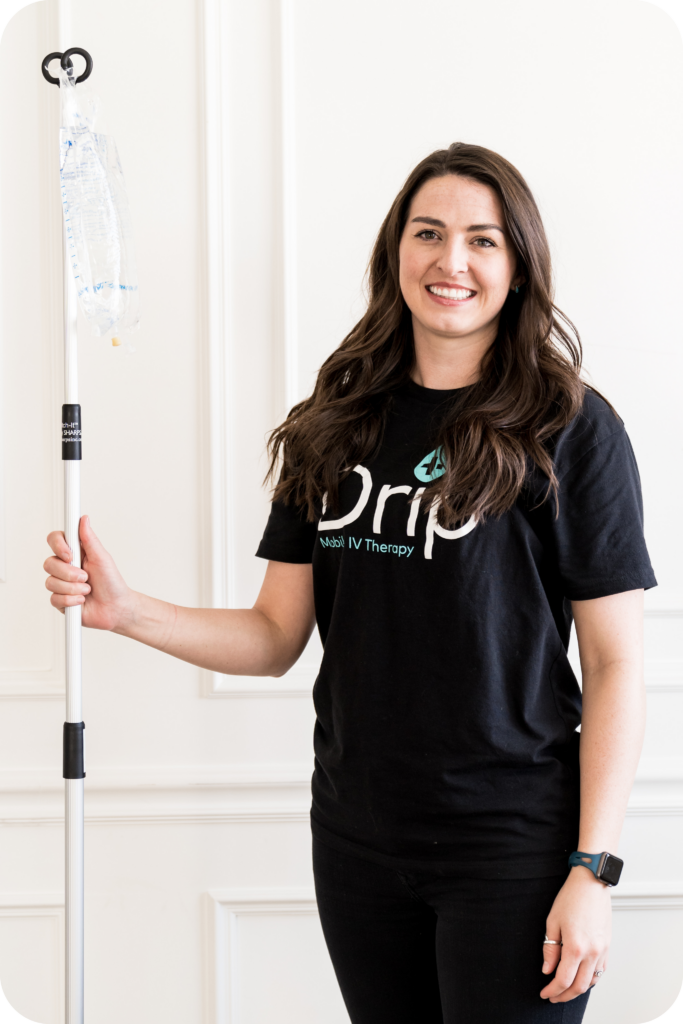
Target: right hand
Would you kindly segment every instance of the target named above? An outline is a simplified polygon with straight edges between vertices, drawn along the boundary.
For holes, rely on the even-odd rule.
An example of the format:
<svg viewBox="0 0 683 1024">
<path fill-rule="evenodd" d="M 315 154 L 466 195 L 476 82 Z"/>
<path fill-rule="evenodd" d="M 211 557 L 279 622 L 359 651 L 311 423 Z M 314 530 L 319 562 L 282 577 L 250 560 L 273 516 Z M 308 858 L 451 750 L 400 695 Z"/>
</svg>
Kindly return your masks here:
<svg viewBox="0 0 683 1024">
<path fill-rule="evenodd" d="M 52 592 L 51 604 L 62 612 L 67 607 L 82 605 L 82 621 L 84 626 L 97 629 L 114 630 L 120 627 L 131 617 L 134 595 L 121 576 L 113 560 L 103 547 L 90 525 L 89 516 L 83 516 L 80 521 L 79 530 L 82 569 L 71 565 L 71 551 L 61 530 L 52 532 L 47 536 L 47 541 L 54 554 L 45 560 L 44 569 L 49 574 L 45 584 L 47 589 Z"/>
</svg>

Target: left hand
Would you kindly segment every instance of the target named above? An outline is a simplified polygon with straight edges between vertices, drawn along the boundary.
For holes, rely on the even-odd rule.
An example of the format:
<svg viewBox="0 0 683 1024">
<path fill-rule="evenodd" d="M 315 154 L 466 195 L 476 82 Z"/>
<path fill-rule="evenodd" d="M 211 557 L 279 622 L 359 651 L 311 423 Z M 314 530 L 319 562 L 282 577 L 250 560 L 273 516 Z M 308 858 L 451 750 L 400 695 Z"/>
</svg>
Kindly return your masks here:
<svg viewBox="0 0 683 1024">
<path fill-rule="evenodd" d="M 574 866 L 556 897 L 546 921 L 546 933 L 549 939 L 562 940 L 563 946 L 543 944 L 544 973 L 550 974 L 557 968 L 555 976 L 539 994 L 553 1003 L 568 1001 L 585 992 L 598 980 L 594 975 L 594 971 L 605 970 L 611 937 L 611 904 L 609 888 L 584 867 Z"/>
</svg>

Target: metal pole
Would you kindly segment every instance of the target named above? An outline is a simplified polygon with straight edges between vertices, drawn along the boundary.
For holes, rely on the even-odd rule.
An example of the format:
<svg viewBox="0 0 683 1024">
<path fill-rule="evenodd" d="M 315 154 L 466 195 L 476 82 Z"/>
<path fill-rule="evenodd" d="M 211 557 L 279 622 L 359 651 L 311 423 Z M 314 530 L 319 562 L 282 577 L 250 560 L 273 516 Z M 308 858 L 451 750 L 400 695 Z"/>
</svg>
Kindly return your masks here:
<svg viewBox="0 0 683 1024">
<path fill-rule="evenodd" d="M 83 691 L 81 647 L 81 604 L 65 609 L 67 636 L 67 719 L 63 733 L 63 774 L 65 778 L 66 914 L 67 983 L 66 987 L 67 1007 L 66 1024 L 83 1024 L 84 970 L 83 857 L 83 779 L 85 774 L 83 760 Z M 72 552 L 72 565 L 81 566 L 81 545 L 79 534 L 81 515 L 81 409 L 78 399 L 78 299 L 71 264 L 75 254 L 71 251 L 74 243 L 69 221 L 63 223 L 63 282 L 65 286 L 65 402 L 61 410 L 61 457 L 65 466 L 65 535 Z"/>
<path fill-rule="evenodd" d="M 65 829 L 66 984 L 66 1024 L 83 1024 L 84 1018 L 84 794 L 82 700 L 81 609 L 80 605 L 65 609 L 66 645 L 66 721 L 64 729 Z M 81 420 L 78 399 L 77 328 L 77 297 L 71 266 L 71 235 L 66 224 L 64 230 L 64 318 L 65 396 L 62 420 L 62 456 L 64 460 L 65 518 L 65 535 L 72 552 L 72 565 L 80 567 L 81 559 L 79 534 L 80 510 Z"/>
<path fill-rule="evenodd" d="M 65 1024 L 84 1024 L 84 724 L 82 720 L 82 658 L 81 653 L 82 609 L 79 605 L 65 610 L 66 650 L 66 718 L 63 731 L 63 776 L 65 780 L 65 891 L 66 1005 Z M 78 400 L 77 297 L 73 269 L 76 255 L 67 206 L 64 202 L 63 239 L 64 330 L 64 404 L 62 408 L 62 458 L 64 462 L 65 536 L 72 553 L 71 565 L 81 566 L 79 533 L 80 515 L 81 412 Z M 50 63 L 57 58 L 74 86 L 86 80 L 92 72 L 93 63 L 89 52 L 73 46 L 63 53 L 53 51 L 43 59 L 41 66 L 43 77 L 51 84 L 59 86 L 61 81 L 49 72 Z M 75 54 L 82 56 L 86 64 L 85 71 L 73 81 L 73 63 L 70 57 Z"/>
</svg>

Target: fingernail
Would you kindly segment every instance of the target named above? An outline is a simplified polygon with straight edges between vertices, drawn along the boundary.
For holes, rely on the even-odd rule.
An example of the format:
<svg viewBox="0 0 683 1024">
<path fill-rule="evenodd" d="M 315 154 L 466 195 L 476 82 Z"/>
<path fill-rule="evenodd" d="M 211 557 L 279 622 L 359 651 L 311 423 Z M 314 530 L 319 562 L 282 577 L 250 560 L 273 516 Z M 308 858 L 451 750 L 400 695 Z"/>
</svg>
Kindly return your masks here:
<svg viewBox="0 0 683 1024">
<path fill-rule="evenodd" d="M 546 973 L 548 972 L 549 968 L 549 964 L 546 962 L 543 963 L 542 971 Z"/>
</svg>

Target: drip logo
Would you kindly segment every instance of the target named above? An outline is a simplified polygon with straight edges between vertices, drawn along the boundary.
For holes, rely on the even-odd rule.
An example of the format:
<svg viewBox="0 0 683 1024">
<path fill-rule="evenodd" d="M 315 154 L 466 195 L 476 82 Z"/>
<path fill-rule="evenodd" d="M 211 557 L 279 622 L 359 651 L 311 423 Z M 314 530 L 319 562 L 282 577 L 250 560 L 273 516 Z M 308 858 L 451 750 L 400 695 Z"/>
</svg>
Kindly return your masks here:
<svg viewBox="0 0 683 1024">
<path fill-rule="evenodd" d="M 439 478 L 447 471 L 442 456 L 443 449 L 439 447 L 427 455 L 414 469 L 414 473 L 418 480 L 423 483 L 430 483 Z"/>
<path fill-rule="evenodd" d="M 362 489 L 354 507 L 338 519 L 325 520 L 321 518 L 318 522 L 318 531 L 340 530 L 359 519 L 369 502 L 373 491 L 373 482 L 370 470 L 359 464 L 352 468 L 362 479 Z M 447 540 L 459 539 L 470 533 L 477 525 L 474 515 L 461 526 L 451 530 L 441 526 L 437 518 L 439 499 L 430 504 L 426 525 L 424 557 L 431 560 L 435 535 Z M 381 535 L 383 518 L 387 501 L 391 496 L 404 495 L 410 498 L 413 488 L 409 485 L 398 485 L 382 484 L 376 498 L 376 506 L 372 521 L 372 533 Z M 349 550 L 357 550 L 364 539 L 367 551 L 411 556 L 414 546 L 376 543 L 372 538 L 359 539 L 349 536 Z M 444 474 L 445 469 L 436 450 L 422 460 L 414 471 L 418 479 L 428 482 Z M 418 487 L 408 504 L 409 511 L 406 526 L 406 537 L 415 537 L 421 497 L 426 487 Z M 346 548 L 346 535 L 335 537 L 320 538 L 322 547 L 337 547 Z M 327 493 L 323 497 L 322 516 L 327 511 Z"/>
</svg>

